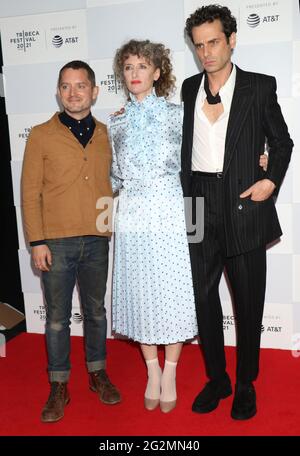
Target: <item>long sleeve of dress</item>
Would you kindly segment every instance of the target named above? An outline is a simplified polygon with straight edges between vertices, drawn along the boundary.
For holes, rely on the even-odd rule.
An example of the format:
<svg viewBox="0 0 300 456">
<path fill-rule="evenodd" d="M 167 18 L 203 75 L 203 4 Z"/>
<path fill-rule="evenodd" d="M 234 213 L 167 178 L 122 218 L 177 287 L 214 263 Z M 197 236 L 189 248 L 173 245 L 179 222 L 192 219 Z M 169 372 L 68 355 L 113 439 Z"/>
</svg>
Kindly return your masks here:
<svg viewBox="0 0 300 456">
<path fill-rule="evenodd" d="M 118 160 L 114 144 L 114 141 L 112 133 L 112 125 L 114 121 L 111 116 L 108 121 L 108 136 L 110 141 L 112 152 L 112 162 L 110 178 L 112 187 L 113 193 L 115 193 L 122 188 L 123 182 L 121 171 L 118 162 Z"/>
</svg>

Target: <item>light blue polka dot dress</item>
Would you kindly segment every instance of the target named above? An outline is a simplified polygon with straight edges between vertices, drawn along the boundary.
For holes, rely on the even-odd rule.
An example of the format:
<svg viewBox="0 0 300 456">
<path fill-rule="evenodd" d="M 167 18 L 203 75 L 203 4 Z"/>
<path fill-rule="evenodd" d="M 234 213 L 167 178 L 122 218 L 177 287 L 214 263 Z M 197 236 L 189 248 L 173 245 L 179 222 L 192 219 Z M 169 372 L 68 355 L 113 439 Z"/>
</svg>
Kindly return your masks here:
<svg viewBox="0 0 300 456">
<path fill-rule="evenodd" d="M 111 178 L 114 191 L 120 190 L 115 223 L 115 243 L 112 304 L 113 326 L 115 333 L 123 335 L 144 344 L 171 344 L 193 338 L 197 333 L 197 328 L 191 270 L 184 215 L 183 195 L 179 176 L 182 123 L 182 114 L 181 107 L 168 102 L 162 97 L 151 94 L 140 103 L 133 98 L 126 105 L 124 114 L 110 118 L 108 126 L 113 152 L 112 174 Z"/>
</svg>

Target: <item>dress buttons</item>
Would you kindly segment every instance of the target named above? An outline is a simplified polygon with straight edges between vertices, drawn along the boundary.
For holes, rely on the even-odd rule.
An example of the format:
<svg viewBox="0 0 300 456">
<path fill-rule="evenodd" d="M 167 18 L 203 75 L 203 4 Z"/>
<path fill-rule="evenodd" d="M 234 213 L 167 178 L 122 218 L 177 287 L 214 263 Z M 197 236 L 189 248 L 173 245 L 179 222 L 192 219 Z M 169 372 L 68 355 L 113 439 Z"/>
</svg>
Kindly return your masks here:
<svg viewBox="0 0 300 456">
<path fill-rule="evenodd" d="M 238 207 L 239 210 L 242 210 L 243 209 L 243 205 L 241 203 Z"/>
<path fill-rule="evenodd" d="M 90 178 L 87 176 L 85 176 L 84 179 L 87 180 Z"/>
</svg>

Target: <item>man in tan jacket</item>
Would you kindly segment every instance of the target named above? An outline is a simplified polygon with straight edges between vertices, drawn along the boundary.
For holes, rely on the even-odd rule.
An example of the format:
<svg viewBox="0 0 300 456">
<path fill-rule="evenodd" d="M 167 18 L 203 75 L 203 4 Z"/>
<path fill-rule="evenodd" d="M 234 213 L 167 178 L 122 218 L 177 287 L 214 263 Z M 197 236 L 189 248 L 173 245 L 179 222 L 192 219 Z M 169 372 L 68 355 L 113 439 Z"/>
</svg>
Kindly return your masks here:
<svg viewBox="0 0 300 456">
<path fill-rule="evenodd" d="M 111 234 L 109 225 L 110 211 L 106 204 L 112 196 L 110 178 L 111 152 L 105 126 L 92 117 L 90 109 L 98 94 L 94 72 L 85 62 L 73 61 L 68 63 L 60 70 L 57 93 L 65 111 L 56 114 L 48 121 L 33 128 L 28 139 L 24 158 L 22 180 L 22 198 L 25 230 L 32 250 L 32 259 L 35 267 L 42 271 L 42 279 L 46 303 L 46 339 L 48 355 L 48 369 L 51 392 L 41 416 L 43 422 L 56 422 L 64 416 L 64 408 L 70 399 L 67 387 L 70 373 L 70 322 L 73 292 L 76 280 L 79 286 L 84 319 L 85 352 L 91 390 L 97 392 L 100 400 L 106 404 L 116 404 L 121 400 L 119 391 L 110 381 L 106 373 L 106 335 L 107 325 L 104 303 L 108 266 L 108 241 Z"/>
</svg>

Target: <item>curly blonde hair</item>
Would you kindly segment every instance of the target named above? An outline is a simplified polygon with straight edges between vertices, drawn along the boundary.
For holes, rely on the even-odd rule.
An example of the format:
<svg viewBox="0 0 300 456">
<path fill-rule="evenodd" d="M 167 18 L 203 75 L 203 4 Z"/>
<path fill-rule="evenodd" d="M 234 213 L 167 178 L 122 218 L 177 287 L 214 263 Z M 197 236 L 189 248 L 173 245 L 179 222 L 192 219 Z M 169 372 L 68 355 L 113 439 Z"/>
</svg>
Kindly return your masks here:
<svg viewBox="0 0 300 456">
<path fill-rule="evenodd" d="M 153 82 L 157 96 L 162 96 L 167 98 L 172 95 L 175 89 L 175 77 L 172 73 L 173 69 L 170 58 L 170 50 L 160 43 L 154 43 L 147 40 L 140 41 L 132 39 L 123 45 L 121 48 L 117 49 L 114 61 L 114 71 L 121 82 L 126 95 L 129 96 L 129 93 L 125 83 L 123 72 L 123 66 L 126 59 L 131 55 L 145 58 L 145 60 L 154 65 L 155 69 L 160 68 L 160 76 L 158 80 Z"/>
</svg>

